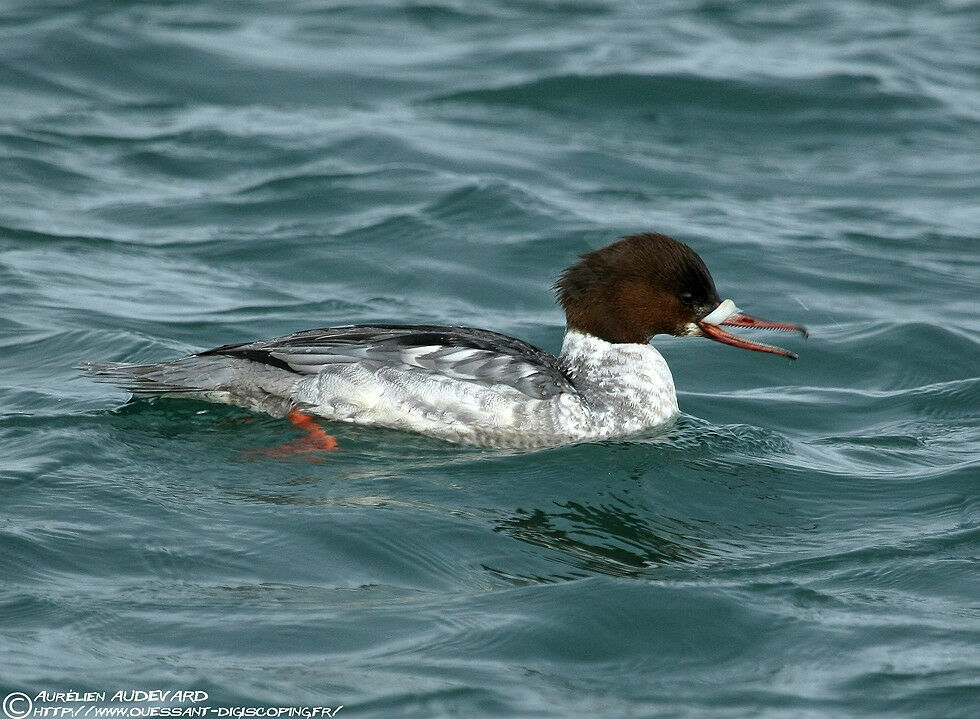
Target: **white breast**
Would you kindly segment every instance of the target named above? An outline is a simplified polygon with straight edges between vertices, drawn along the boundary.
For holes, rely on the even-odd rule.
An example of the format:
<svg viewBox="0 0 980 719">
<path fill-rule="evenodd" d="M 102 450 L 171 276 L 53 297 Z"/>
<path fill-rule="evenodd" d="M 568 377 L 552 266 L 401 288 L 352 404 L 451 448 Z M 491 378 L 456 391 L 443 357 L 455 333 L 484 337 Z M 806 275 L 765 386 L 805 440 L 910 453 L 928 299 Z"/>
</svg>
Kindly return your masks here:
<svg viewBox="0 0 980 719">
<path fill-rule="evenodd" d="M 599 436 L 610 437 L 632 433 L 661 424 L 678 413 L 678 408 L 673 379 L 669 367 L 660 353 L 651 345 L 609 343 L 587 334 L 571 330 L 566 333 L 561 358 L 572 374 L 576 385 L 596 406 L 592 419 L 593 428 Z"/>
</svg>

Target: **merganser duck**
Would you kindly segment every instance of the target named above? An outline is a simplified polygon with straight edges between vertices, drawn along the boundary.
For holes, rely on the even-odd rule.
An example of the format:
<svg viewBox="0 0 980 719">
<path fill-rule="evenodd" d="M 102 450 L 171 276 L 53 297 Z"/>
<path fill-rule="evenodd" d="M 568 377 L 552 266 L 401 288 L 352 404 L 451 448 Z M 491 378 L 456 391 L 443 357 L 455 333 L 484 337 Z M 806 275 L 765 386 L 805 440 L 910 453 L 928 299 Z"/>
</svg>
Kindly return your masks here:
<svg viewBox="0 0 980 719">
<path fill-rule="evenodd" d="M 689 246 L 662 234 L 649 233 L 630 236 L 587 254 L 561 274 L 554 287 L 567 319 L 561 354 L 557 357 L 526 342 L 488 330 L 454 326 L 373 324 L 308 330 L 273 339 L 218 347 L 176 360 L 146 364 L 92 363 L 81 366 L 90 375 L 140 395 L 179 396 L 235 405 L 289 419 L 319 439 L 315 446 L 327 450 L 337 445 L 310 417 L 417 432 L 449 441 L 487 447 L 533 448 L 622 437 L 666 423 L 679 413 L 674 383 L 665 359 L 648 341 L 657 334 L 707 338 L 730 345 L 796 359 L 794 352 L 730 335 L 720 325 L 806 332 L 800 325 L 758 319 L 740 312 L 731 300 L 721 301 L 705 263 Z"/>
</svg>

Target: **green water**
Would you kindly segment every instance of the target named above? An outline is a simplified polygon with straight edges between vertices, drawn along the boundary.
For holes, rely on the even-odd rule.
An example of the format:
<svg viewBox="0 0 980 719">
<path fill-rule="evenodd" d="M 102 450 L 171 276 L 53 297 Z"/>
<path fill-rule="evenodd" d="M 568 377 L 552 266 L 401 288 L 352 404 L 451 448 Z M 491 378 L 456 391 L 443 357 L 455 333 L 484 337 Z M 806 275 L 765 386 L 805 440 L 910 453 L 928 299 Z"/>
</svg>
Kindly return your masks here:
<svg viewBox="0 0 980 719">
<path fill-rule="evenodd" d="M 980 7 L 974 2 L 512 2 L 63 2 L 5 2 L 0 15 L 0 692 L 199 689 L 217 706 L 344 706 L 340 717 L 980 717 L 980 361 L 976 299 L 980 286 Z M 191 401 L 127 403 L 127 394 L 89 381 L 72 369 L 81 360 L 156 360 L 227 343 L 352 322 L 453 323 L 498 330 L 556 352 L 564 325 L 548 287 L 575 255 L 636 231 L 663 231 L 691 244 L 710 266 L 721 294 L 755 315 L 807 324 L 811 338 L 773 337 L 801 355 L 796 363 L 696 339 L 656 338 L 674 373 L 683 415 L 671 429 L 632 441 L 519 453 L 468 449 L 393 431 L 330 425 L 342 449 L 313 458 L 266 458 L 254 451 L 296 438 L 288 422 Z"/>
</svg>

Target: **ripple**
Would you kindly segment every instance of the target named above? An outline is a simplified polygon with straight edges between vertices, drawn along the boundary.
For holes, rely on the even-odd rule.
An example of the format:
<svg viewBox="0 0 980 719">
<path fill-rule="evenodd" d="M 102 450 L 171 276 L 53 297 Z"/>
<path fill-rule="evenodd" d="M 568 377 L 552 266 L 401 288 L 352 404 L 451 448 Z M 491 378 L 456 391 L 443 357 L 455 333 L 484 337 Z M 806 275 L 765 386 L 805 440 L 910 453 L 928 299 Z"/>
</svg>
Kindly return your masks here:
<svg viewBox="0 0 980 719">
<path fill-rule="evenodd" d="M 821 0 L 781 5 L 680 0 L 665 4 L 548 0 L 251 3 L 92 2 L 20 2 L 0 13 L 0 153 L 0 387 L 0 673 L 11 690 L 201 687 L 221 706 L 339 705 L 363 716 L 970 716 L 977 672 L 978 412 L 976 287 L 977 169 L 976 8 L 970 4 Z M 494 328 L 557 351 L 563 322 L 547 287 L 575 255 L 644 229 L 673 233 L 703 253 L 721 289 L 758 314 L 808 323 L 810 340 L 781 337 L 802 356 L 794 363 L 697 340 L 655 338 L 673 371 L 684 413 L 672 425 L 639 437 L 532 452 L 480 451 L 403 433 L 325 422 L 341 449 L 313 457 L 269 458 L 257 451 L 296 439 L 296 429 L 283 420 L 197 401 L 135 401 L 74 371 L 80 359 L 158 360 L 219 344 L 350 322 L 442 322 Z"/>
<path fill-rule="evenodd" d="M 686 74 L 643 75 L 617 73 L 601 75 L 566 75 L 546 77 L 499 88 L 462 91 L 432 98 L 429 102 L 451 102 L 517 106 L 549 111 L 561 115 L 580 115 L 584 107 L 589 114 L 649 113 L 653 116 L 667 111 L 681 115 L 709 112 L 716 120 L 765 115 L 770 123 L 795 126 L 816 120 L 841 126 L 889 120 L 897 124 L 912 123 L 921 113 L 938 109 L 941 105 L 931 98 L 886 89 L 877 77 L 862 75 L 837 75 L 800 79 L 761 79 L 757 81 L 715 78 Z"/>
</svg>

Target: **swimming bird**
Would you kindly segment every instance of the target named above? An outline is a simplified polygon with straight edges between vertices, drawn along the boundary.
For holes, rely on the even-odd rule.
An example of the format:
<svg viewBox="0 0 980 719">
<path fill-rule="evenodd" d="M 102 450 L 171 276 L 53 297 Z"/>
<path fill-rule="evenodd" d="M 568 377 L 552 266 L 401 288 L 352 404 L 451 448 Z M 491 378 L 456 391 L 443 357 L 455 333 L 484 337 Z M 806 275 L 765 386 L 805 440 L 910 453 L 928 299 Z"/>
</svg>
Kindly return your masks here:
<svg viewBox="0 0 980 719">
<path fill-rule="evenodd" d="M 759 319 L 742 313 L 731 300 L 721 300 L 705 263 L 691 247 L 661 233 L 631 235 L 585 255 L 562 272 L 554 287 L 567 321 L 561 352 L 557 357 L 524 341 L 489 330 L 457 326 L 372 324 L 341 326 L 309 330 L 267 340 L 221 346 L 178 359 L 151 363 L 87 363 L 81 368 L 98 380 L 113 383 L 138 395 L 186 397 L 235 405 L 289 419 L 316 439 L 315 446 L 329 450 L 337 445 L 311 418 L 407 430 L 458 443 L 489 447 L 533 448 L 623 437 L 667 423 L 679 412 L 674 382 L 666 361 L 649 342 L 657 334 L 706 338 L 733 346 L 797 359 L 789 350 L 748 340 L 725 331 L 722 326 L 806 332 L 800 325 Z"/>
</svg>

